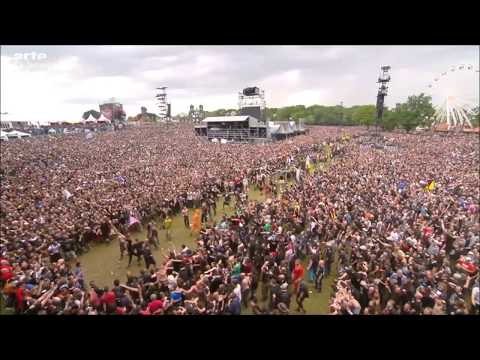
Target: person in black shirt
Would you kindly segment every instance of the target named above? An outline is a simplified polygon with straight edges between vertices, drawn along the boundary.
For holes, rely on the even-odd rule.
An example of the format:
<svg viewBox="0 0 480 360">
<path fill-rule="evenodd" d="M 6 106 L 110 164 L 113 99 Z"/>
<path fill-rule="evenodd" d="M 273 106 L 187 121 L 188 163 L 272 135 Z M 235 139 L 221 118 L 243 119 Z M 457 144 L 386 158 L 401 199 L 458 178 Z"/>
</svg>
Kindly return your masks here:
<svg viewBox="0 0 480 360">
<path fill-rule="evenodd" d="M 128 267 L 129 266 L 130 266 L 132 259 L 132 258 L 134 254 L 134 250 L 132 240 L 128 238 L 127 240 L 126 238 L 127 248 L 127 253 L 129 257 Z"/>
<path fill-rule="evenodd" d="M 143 243 L 137 239 L 136 239 L 134 244 L 131 239 L 127 239 L 127 251 L 129 258 L 128 267 L 129 265 L 130 267 L 133 256 L 136 256 L 139 264 L 140 264 L 141 260 Z"/>
<path fill-rule="evenodd" d="M 280 287 L 275 278 L 271 279 L 269 283 L 270 287 L 270 309 L 272 310 L 276 308 L 278 303 L 281 302 L 280 297 Z"/>
<path fill-rule="evenodd" d="M 222 276 L 218 275 L 214 275 L 212 278 L 212 280 L 210 282 L 210 288 L 209 286 L 210 293 L 215 293 L 223 282 Z"/>
<path fill-rule="evenodd" d="M 110 237 L 111 229 L 109 222 L 105 219 L 105 221 L 101 224 L 101 228 L 100 226 L 102 240 L 105 241 L 109 242 L 110 241 Z"/>
<path fill-rule="evenodd" d="M 333 252 L 332 248 L 328 246 L 326 249 L 325 256 L 325 265 L 324 276 L 327 277 L 328 277 L 331 271 L 331 266 L 333 262 Z"/>
<path fill-rule="evenodd" d="M 112 290 L 114 292 L 117 304 L 117 306 L 121 306 L 121 300 L 125 292 L 123 288 L 120 285 L 120 281 L 117 279 L 115 279 L 114 282 L 114 286 Z"/>
<path fill-rule="evenodd" d="M 309 292 L 307 286 L 303 280 L 302 280 L 299 285 L 298 291 L 297 293 L 296 300 L 298 307 L 297 306 L 297 311 L 302 311 L 303 313 L 307 313 L 303 306 L 303 303 L 305 299 L 309 297 Z"/>
<path fill-rule="evenodd" d="M 210 206 L 213 211 L 214 216 L 216 216 L 216 203 L 215 199 L 216 199 L 214 194 L 213 193 L 210 199 Z"/>
<path fill-rule="evenodd" d="M 143 255 L 146 267 L 148 270 L 151 265 L 155 267 L 156 266 L 156 262 L 154 257 L 149 246 L 144 246 L 143 251 Z"/>
<path fill-rule="evenodd" d="M 224 196 L 223 207 L 224 210 L 226 205 L 228 208 L 230 205 L 229 206 L 230 200 L 230 193 L 227 192 Z"/>
<path fill-rule="evenodd" d="M 177 273 L 179 273 L 182 266 L 183 262 L 181 259 L 177 259 L 173 258 L 171 261 L 172 263 L 173 271 Z"/>
</svg>

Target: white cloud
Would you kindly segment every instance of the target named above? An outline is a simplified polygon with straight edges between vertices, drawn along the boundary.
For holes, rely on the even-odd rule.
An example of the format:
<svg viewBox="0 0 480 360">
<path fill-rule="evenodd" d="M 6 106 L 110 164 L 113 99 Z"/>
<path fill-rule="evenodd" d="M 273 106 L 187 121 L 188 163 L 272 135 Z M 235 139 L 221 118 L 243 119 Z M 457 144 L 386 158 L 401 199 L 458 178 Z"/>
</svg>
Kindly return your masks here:
<svg viewBox="0 0 480 360">
<path fill-rule="evenodd" d="M 206 110 L 237 107 L 237 93 L 245 86 L 259 86 L 265 90 L 268 107 L 277 107 L 300 104 L 309 105 L 315 104 L 334 105 L 343 101 L 346 107 L 357 104 L 375 103 L 377 87 L 376 80 L 381 65 L 392 65 L 392 80 L 386 104 L 392 106 L 397 102 L 405 101 L 407 96 L 425 91 L 434 77 L 449 69 L 451 64 L 472 63 L 478 68 L 479 59 L 478 47 L 470 46 L 222 46 L 73 46 L 12 47 L 2 47 L 1 66 L 1 112 L 9 112 L 11 118 L 30 120 L 62 120 L 79 118 L 87 109 L 98 109 L 98 103 L 108 98 L 115 97 L 123 102 L 127 115 L 136 115 L 140 110 L 140 106 L 147 106 L 149 111 L 156 112 L 155 98 L 156 86 L 167 86 L 173 113 L 188 112 L 189 104 L 203 104 Z M 20 62 L 12 60 L 11 54 L 28 51 L 45 52 L 49 58 L 43 62 Z M 442 90 L 449 92 L 470 91 L 469 79 L 456 79 L 451 86 L 443 86 Z"/>
</svg>

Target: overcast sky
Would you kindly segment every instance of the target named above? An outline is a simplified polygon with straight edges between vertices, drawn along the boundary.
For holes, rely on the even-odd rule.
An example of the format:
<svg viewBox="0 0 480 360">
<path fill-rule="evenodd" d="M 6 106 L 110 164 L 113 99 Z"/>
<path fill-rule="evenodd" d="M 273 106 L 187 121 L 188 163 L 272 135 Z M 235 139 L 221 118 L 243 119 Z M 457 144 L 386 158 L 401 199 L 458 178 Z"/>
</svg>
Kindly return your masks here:
<svg viewBox="0 0 480 360">
<path fill-rule="evenodd" d="M 136 115 L 144 105 L 151 112 L 157 112 L 154 97 L 158 86 L 167 86 L 173 114 L 186 113 L 190 104 L 203 104 L 205 109 L 236 108 L 238 92 L 248 86 L 258 86 L 264 89 L 268 108 L 302 104 L 307 106 L 312 104 L 335 105 L 343 101 L 344 105 L 375 104 L 379 70 L 381 65 L 390 65 L 392 79 L 385 105 L 393 105 L 406 100 L 407 96 L 428 90 L 427 85 L 443 72 L 448 71 L 452 65 L 473 64 L 476 69 L 479 65 L 479 48 L 475 46 L 20 46 L 3 46 L 1 50 L 1 111 L 10 113 L 4 118 L 37 121 L 71 120 L 80 118 L 85 110 L 96 109 L 101 101 L 114 97 L 124 104 L 127 116 Z M 474 93 L 478 100 L 478 87 L 474 90 L 471 75 L 461 76 L 447 76 L 451 84 L 467 94 Z M 17 54 L 31 53 L 46 54 L 46 59 L 19 59 Z"/>
</svg>

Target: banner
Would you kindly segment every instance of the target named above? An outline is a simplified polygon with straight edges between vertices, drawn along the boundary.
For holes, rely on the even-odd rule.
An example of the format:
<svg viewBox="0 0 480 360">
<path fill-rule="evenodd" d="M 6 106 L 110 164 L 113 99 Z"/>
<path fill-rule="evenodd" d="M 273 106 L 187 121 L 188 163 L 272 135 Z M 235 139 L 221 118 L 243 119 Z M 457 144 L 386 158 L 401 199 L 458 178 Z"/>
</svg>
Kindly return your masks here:
<svg viewBox="0 0 480 360">
<path fill-rule="evenodd" d="M 330 145 L 329 144 L 325 144 L 324 149 L 325 156 L 328 163 L 331 160 L 332 156 L 332 150 Z"/>
<path fill-rule="evenodd" d="M 306 163 L 306 168 L 310 176 L 311 175 L 314 173 L 314 166 L 310 159 L 310 158 L 307 154 Z"/>
<path fill-rule="evenodd" d="M 435 180 L 432 180 L 425 188 L 425 190 L 429 191 L 433 191 L 435 188 L 436 184 Z"/>
</svg>

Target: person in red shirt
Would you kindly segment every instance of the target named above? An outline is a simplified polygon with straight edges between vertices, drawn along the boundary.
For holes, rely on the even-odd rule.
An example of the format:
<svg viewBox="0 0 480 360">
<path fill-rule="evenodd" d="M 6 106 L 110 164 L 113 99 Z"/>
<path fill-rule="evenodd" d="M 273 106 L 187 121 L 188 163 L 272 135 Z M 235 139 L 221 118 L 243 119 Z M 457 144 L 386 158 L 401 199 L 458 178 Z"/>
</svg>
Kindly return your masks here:
<svg viewBox="0 0 480 360">
<path fill-rule="evenodd" d="M 142 308 L 139 312 L 139 314 L 144 316 L 148 316 L 152 315 L 148 309 L 149 308 L 145 305 L 144 304 Z"/>
<path fill-rule="evenodd" d="M 151 301 L 148 305 L 148 312 L 154 315 L 159 313 L 163 308 L 163 302 L 161 299 L 157 299 L 157 295 L 156 294 L 152 294 L 150 298 L 152 300 Z"/>
<path fill-rule="evenodd" d="M 91 305 L 95 308 L 97 308 L 100 304 L 100 299 L 97 293 L 96 288 L 96 287 L 93 281 L 90 283 L 89 300 Z"/>
<path fill-rule="evenodd" d="M 112 308 L 114 311 L 116 308 L 116 299 L 115 294 L 112 290 L 111 292 L 108 287 L 104 287 L 104 292 L 100 299 L 101 303 L 101 304 L 107 312 L 111 312 Z"/>
<path fill-rule="evenodd" d="M 14 268 L 13 267 L 9 265 L 8 261 L 4 259 L 0 260 L 0 285 L 3 289 L 3 285 L 14 276 L 13 272 Z"/>
<path fill-rule="evenodd" d="M 16 303 L 15 307 L 17 312 L 17 314 L 19 314 L 23 313 L 24 309 L 25 302 L 23 301 L 25 300 L 24 293 L 24 285 L 23 283 L 19 283 L 16 292 Z"/>
<path fill-rule="evenodd" d="M 433 228 L 427 226 L 422 229 L 422 230 L 424 237 L 424 239 L 426 239 L 430 237 L 433 233 Z"/>
<path fill-rule="evenodd" d="M 115 314 L 120 315 L 125 315 L 127 311 L 126 307 L 122 307 L 118 306 L 116 308 Z"/>
<path fill-rule="evenodd" d="M 304 269 L 302 265 L 301 264 L 300 260 L 297 259 L 295 262 L 295 266 L 293 272 L 293 283 L 295 295 L 298 291 L 298 288 L 300 283 L 304 276 Z"/>
</svg>

